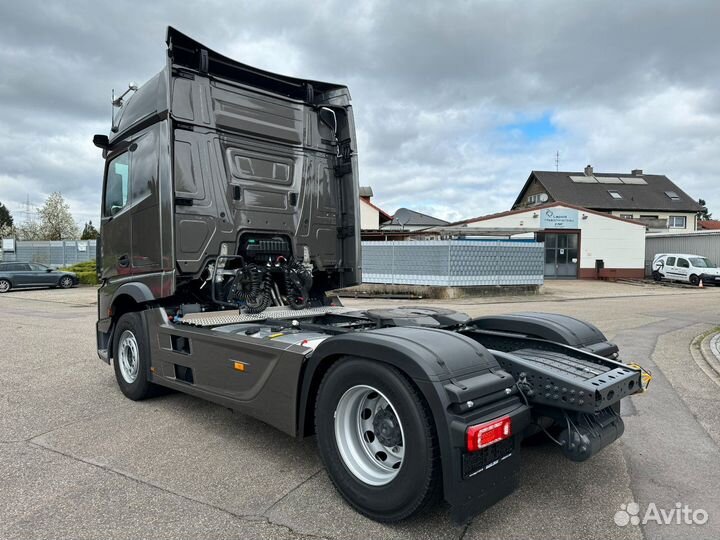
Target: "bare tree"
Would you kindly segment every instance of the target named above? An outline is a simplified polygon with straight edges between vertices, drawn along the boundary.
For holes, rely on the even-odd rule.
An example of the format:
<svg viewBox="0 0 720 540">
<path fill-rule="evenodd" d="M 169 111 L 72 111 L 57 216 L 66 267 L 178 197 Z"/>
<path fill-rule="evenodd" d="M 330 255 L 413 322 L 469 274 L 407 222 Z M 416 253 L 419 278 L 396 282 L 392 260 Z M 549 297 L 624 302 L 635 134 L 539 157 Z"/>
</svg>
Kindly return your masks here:
<svg viewBox="0 0 720 540">
<path fill-rule="evenodd" d="M 75 221 L 70 211 L 69 206 L 59 192 L 53 192 L 46 200 L 43 206 L 38 212 L 40 219 L 40 233 L 43 240 L 52 240 L 75 239 L 79 237 L 79 230 Z"/>
<path fill-rule="evenodd" d="M 33 219 L 29 218 L 14 229 L 19 240 L 31 241 L 32 240 L 40 240 L 44 239 L 43 236 L 40 223 Z"/>
</svg>

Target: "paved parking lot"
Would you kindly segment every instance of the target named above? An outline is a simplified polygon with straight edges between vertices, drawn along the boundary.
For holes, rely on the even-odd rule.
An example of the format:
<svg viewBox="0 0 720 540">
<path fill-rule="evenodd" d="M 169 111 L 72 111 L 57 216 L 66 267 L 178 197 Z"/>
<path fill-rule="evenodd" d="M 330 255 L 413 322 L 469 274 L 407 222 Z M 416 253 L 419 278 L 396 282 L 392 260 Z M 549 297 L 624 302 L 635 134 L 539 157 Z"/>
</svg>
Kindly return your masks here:
<svg viewBox="0 0 720 540">
<path fill-rule="evenodd" d="M 401 525 L 389 526 L 368 521 L 347 507 L 331 487 L 316 453 L 314 440 L 296 441 L 253 419 L 178 393 L 135 404 L 124 398 L 116 387 L 112 370 L 97 359 L 94 342 L 95 298 L 93 289 L 16 291 L 0 296 L 0 538 L 417 538 L 499 538 L 543 537 L 564 538 L 720 537 L 720 389 L 697 364 L 689 347 L 694 338 L 720 325 L 720 289 L 691 290 L 641 285 L 557 281 L 546 286 L 546 295 L 530 298 L 465 299 L 450 306 L 474 315 L 529 310 L 563 313 L 591 320 L 620 345 L 623 358 L 641 363 L 655 374 L 650 393 L 632 398 L 625 408 L 626 436 L 586 463 L 569 463 L 551 444 L 523 448 L 522 488 L 461 528 L 450 523 L 445 507 Z M 709 513 L 705 525 L 616 525 L 613 518 L 621 505 L 633 501 L 671 511 L 677 502 Z M 409 303 L 359 300 L 351 305 Z"/>
</svg>

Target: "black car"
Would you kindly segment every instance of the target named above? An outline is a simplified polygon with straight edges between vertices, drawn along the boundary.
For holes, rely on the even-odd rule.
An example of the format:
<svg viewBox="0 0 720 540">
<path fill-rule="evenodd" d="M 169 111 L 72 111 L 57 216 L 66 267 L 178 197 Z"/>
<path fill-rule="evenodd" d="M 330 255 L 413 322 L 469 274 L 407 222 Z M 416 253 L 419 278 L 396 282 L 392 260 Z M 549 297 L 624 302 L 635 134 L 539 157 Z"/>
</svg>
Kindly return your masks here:
<svg viewBox="0 0 720 540">
<path fill-rule="evenodd" d="M 58 270 L 53 269 L 44 265 L 35 263 L 13 262 L 0 263 L 0 293 L 4 293 L 13 288 L 34 287 L 40 287 L 44 286 L 51 287 L 69 288 L 78 285 L 79 279 L 75 273 Z"/>
</svg>

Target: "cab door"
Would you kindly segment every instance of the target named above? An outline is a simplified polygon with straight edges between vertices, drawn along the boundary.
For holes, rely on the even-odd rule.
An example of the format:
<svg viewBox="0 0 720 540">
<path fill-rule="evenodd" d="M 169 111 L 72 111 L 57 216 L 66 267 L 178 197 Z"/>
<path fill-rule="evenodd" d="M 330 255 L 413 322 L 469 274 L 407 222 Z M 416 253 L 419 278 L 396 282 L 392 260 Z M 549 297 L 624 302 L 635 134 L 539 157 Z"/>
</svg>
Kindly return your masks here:
<svg viewBox="0 0 720 540">
<path fill-rule="evenodd" d="M 159 180 L 159 125 L 155 125 L 122 144 L 120 149 L 112 154 L 107 162 L 101 234 L 102 275 L 105 279 L 157 271 L 162 268 Z"/>
<path fill-rule="evenodd" d="M 101 228 L 101 274 L 104 279 L 109 279 L 130 274 L 130 253 L 132 224 L 129 213 L 130 199 L 130 155 L 126 148 L 120 152 L 116 153 L 108 160 L 105 173 L 105 183 L 103 201 Z"/>
</svg>

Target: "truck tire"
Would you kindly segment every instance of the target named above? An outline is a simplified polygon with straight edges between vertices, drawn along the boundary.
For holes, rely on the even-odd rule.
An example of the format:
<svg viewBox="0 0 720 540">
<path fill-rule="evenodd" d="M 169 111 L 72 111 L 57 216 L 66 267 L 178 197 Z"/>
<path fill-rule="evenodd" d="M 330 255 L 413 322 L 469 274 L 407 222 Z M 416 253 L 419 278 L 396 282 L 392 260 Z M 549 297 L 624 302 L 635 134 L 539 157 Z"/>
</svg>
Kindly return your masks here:
<svg viewBox="0 0 720 540">
<path fill-rule="evenodd" d="M 114 369 L 118 385 L 123 394 L 128 398 L 135 401 L 142 400 L 156 395 L 158 387 L 148 381 L 149 363 L 149 344 L 146 331 L 140 314 L 136 312 L 122 314 L 114 330 L 113 349 Z"/>
<path fill-rule="evenodd" d="M 318 391 L 315 412 L 316 433 L 320 456 L 335 487 L 349 504 L 359 512 L 374 520 L 382 522 L 394 522 L 402 520 L 435 504 L 441 495 L 441 465 L 437 437 L 430 410 L 419 392 L 399 370 L 381 363 L 361 358 L 344 357 L 333 364 L 324 377 Z"/>
</svg>

